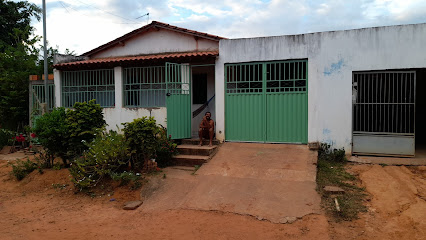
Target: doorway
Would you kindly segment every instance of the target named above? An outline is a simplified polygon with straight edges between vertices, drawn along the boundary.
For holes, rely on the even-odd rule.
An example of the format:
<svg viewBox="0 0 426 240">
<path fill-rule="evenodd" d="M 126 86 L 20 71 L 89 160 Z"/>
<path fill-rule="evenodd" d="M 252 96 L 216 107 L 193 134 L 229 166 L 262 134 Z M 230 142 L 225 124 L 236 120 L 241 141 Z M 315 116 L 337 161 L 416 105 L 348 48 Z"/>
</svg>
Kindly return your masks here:
<svg viewBox="0 0 426 240">
<path fill-rule="evenodd" d="M 358 72 L 353 72 L 353 146 L 352 151 L 353 155 L 369 155 L 384 156 L 407 157 L 426 157 L 426 114 L 424 110 L 426 106 L 426 96 L 421 91 L 426 89 L 426 69 L 405 69 L 403 70 L 390 70 L 380 71 Z"/>
<path fill-rule="evenodd" d="M 426 158 L 426 94 L 423 93 L 426 91 L 426 69 L 416 69 L 417 80 L 416 83 L 416 106 L 415 110 L 416 114 L 415 119 L 415 130 L 416 140 L 415 147 L 416 151 L 415 153 L 416 157 L 422 158 Z"/>
<path fill-rule="evenodd" d="M 199 125 L 202 119 L 206 112 L 210 112 L 212 114 L 212 118 L 216 123 L 215 104 L 215 65 L 193 65 L 192 68 L 192 102 L 191 107 L 192 113 L 191 128 L 191 132 L 192 138 L 198 138 L 198 133 Z"/>
</svg>

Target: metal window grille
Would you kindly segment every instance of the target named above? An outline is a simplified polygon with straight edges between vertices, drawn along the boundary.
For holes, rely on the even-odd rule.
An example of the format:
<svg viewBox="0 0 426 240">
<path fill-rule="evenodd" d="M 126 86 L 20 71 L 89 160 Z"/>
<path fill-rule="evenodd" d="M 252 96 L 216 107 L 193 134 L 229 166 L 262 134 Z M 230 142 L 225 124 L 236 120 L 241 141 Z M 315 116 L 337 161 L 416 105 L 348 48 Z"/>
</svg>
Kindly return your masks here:
<svg viewBox="0 0 426 240">
<path fill-rule="evenodd" d="M 377 72 L 373 73 L 368 72 L 364 73 L 353 73 L 353 113 L 354 123 L 353 128 L 354 134 L 359 133 L 401 134 L 407 135 L 414 135 L 415 127 L 415 72 Z"/>
<path fill-rule="evenodd" d="M 226 77 L 227 85 L 226 87 L 227 93 L 263 93 L 263 65 L 260 63 L 249 63 L 247 64 L 232 64 L 226 65 Z"/>
<path fill-rule="evenodd" d="M 288 61 L 286 62 L 278 62 L 266 63 L 266 90 L 268 93 L 281 92 L 306 92 L 306 83 L 307 75 L 306 67 L 307 61 Z"/>
<path fill-rule="evenodd" d="M 123 74 L 124 86 L 124 105 L 127 107 L 162 107 L 166 106 L 166 91 L 165 70 L 165 66 L 153 66 L 149 67 L 144 67 L 124 68 Z"/>
<path fill-rule="evenodd" d="M 190 85 L 192 79 L 192 75 L 191 66 L 187 64 L 181 64 L 167 63 L 166 73 L 167 77 L 167 93 L 180 95 L 189 95 L 191 90 Z"/>
<path fill-rule="evenodd" d="M 102 69 L 100 70 L 67 71 L 62 71 L 62 103 L 64 107 L 73 107 L 75 102 L 87 102 L 95 98 L 97 103 L 104 107 L 111 107 L 115 106 L 115 88 L 114 69 Z"/>
<path fill-rule="evenodd" d="M 265 78 L 266 85 L 265 90 L 267 93 L 286 92 L 306 92 L 307 82 L 307 60 L 290 60 L 288 61 L 279 61 L 260 63 L 250 63 L 228 64 L 226 66 L 227 93 L 263 93 L 263 81 Z"/>
</svg>

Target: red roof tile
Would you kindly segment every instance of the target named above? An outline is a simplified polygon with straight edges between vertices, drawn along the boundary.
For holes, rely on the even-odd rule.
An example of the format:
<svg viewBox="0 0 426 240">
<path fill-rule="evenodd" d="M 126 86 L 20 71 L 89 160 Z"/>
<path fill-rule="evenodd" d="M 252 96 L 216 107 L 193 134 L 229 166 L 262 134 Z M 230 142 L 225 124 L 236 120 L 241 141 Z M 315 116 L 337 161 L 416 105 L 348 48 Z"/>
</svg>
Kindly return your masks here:
<svg viewBox="0 0 426 240">
<path fill-rule="evenodd" d="M 218 51 L 198 51 L 196 52 L 172 53 L 157 54 L 136 56 L 120 57 L 103 58 L 84 60 L 57 64 L 53 67 L 58 68 L 70 66 L 78 66 L 105 63 L 123 63 L 135 61 L 148 60 L 159 60 L 176 59 L 190 57 L 212 57 L 220 55 Z"/>
<path fill-rule="evenodd" d="M 221 39 L 225 39 L 225 38 L 209 34 L 188 29 L 175 26 L 160 22 L 156 21 L 152 21 L 151 23 L 135 30 L 124 35 L 118 38 L 100 46 L 81 55 L 84 56 L 89 56 L 89 57 L 94 54 L 102 51 L 109 48 L 138 34 L 146 31 L 149 29 L 154 27 L 159 28 L 169 29 L 170 30 L 184 33 L 199 37 L 208 39 L 216 41 L 218 41 Z"/>
</svg>

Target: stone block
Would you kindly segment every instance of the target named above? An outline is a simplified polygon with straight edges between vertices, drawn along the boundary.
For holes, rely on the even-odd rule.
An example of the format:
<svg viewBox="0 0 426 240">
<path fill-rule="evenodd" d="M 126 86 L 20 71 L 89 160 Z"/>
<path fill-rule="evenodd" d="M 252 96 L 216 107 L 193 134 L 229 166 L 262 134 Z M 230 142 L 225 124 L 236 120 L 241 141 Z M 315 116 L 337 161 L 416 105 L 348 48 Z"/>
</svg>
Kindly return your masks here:
<svg viewBox="0 0 426 240">
<path fill-rule="evenodd" d="M 141 201 L 129 201 L 131 202 L 127 202 L 124 206 L 123 209 L 126 210 L 133 210 L 137 208 L 141 205 L 142 205 L 143 202 Z"/>
</svg>

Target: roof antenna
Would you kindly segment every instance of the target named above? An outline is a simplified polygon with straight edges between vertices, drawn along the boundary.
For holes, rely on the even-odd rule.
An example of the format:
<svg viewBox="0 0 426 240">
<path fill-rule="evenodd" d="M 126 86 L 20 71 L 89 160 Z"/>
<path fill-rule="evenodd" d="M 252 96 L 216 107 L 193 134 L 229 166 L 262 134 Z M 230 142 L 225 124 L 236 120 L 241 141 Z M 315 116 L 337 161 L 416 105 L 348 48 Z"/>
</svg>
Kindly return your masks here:
<svg viewBox="0 0 426 240">
<path fill-rule="evenodd" d="M 147 13 L 145 14 L 140 16 L 135 19 L 137 19 L 141 18 L 145 16 L 147 16 L 147 25 L 149 22 L 149 13 Z"/>
</svg>

